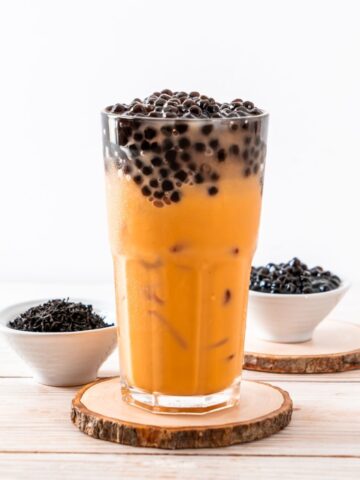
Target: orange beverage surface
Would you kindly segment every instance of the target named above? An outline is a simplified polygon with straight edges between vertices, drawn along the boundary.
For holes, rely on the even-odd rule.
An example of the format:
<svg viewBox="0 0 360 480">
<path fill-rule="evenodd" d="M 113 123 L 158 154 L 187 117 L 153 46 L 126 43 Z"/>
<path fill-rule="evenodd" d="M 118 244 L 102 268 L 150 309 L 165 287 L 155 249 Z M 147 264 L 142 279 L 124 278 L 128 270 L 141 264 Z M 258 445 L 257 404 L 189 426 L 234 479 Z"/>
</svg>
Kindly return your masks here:
<svg viewBox="0 0 360 480">
<path fill-rule="evenodd" d="M 122 374 L 129 385 L 148 391 L 171 395 L 204 395 L 220 391 L 232 385 L 241 375 L 244 343 L 248 286 L 252 259 L 256 246 L 261 204 L 261 187 L 259 175 L 243 176 L 237 173 L 238 167 L 229 165 L 219 180 L 217 195 L 208 195 L 206 188 L 196 185 L 183 185 L 181 201 L 157 208 L 142 193 L 130 177 L 114 167 L 108 169 L 106 180 L 110 237 L 114 265 L 120 357 Z"/>
</svg>

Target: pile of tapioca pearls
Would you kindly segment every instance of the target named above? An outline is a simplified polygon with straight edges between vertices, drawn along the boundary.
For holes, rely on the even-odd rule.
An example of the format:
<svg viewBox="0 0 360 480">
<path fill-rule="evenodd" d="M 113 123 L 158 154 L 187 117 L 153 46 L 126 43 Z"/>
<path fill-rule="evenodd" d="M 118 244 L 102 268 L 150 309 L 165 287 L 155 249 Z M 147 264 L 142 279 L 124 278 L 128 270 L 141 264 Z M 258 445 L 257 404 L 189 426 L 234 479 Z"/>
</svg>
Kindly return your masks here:
<svg viewBox="0 0 360 480">
<path fill-rule="evenodd" d="M 136 98 L 129 104 L 120 103 L 110 106 L 106 110 L 111 113 L 123 114 L 125 116 L 164 118 L 238 118 L 262 114 L 264 112 L 255 106 L 252 102 L 243 100 L 238 98 L 228 103 L 217 102 L 214 98 L 203 95 L 196 91 L 188 93 L 181 91 L 173 91 L 165 89 L 160 92 L 155 92 L 144 99 Z"/>
<path fill-rule="evenodd" d="M 247 177 L 258 173 L 264 147 L 259 134 L 259 120 L 253 121 L 229 121 L 225 146 L 215 136 L 214 122 L 210 123 L 205 122 L 195 123 L 174 120 L 171 125 L 163 122 L 159 123 L 150 120 L 130 118 L 125 118 L 122 114 L 118 124 L 118 142 L 122 149 L 122 156 L 121 168 L 126 175 L 130 175 L 134 182 L 140 187 L 142 194 L 154 202 L 154 206 L 180 202 L 182 194 L 180 187 L 184 184 L 200 184 L 204 183 L 209 195 L 214 196 L 219 192 L 218 181 L 220 177 L 220 164 L 231 158 L 239 163 L 243 176 Z M 123 109 L 117 105 L 110 108 L 113 113 L 121 113 Z M 159 96 L 160 100 L 171 95 L 163 92 Z M 205 113 L 209 104 L 200 102 Z M 151 95 L 144 102 L 150 102 L 154 100 Z M 166 104 L 162 104 L 163 113 L 165 114 Z M 243 133 L 239 136 L 238 129 L 244 129 Z M 247 116 L 252 115 L 248 111 Z M 147 116 L 143 114 L 137 116 Z"/>
</svg>

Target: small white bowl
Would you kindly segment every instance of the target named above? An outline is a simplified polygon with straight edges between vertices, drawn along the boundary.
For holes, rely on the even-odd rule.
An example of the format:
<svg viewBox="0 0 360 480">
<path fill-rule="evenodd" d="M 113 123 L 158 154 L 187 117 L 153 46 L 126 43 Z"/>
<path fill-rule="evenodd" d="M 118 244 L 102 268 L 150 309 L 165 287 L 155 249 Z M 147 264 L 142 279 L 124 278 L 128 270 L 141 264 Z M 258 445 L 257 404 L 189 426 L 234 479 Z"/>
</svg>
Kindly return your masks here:
<svg viewBox="0 0 360 480">
<path fill-rule="evenodd" d="M 44 303 L 50 299 L 40 299 L 11 305 L 0 311 L 0 331 L 15 351 L 29 366 L 35 380 L 39 383 L 52 386 L 75 386 L 90 382 L 96 379 L 99 367 L 113 351 L 116 345 L 116 326 L 99 329 L 71 332 L 31 332 L 16 330 L 8 327 L 7 323 L 30 308 Z M 93 305 L 94 311 L 104 317 L 106 322 L 114 324 L 114 317 L 107 303 L 81 299 L 70 299 L 70 301 Z"/>
<path fill-rule="evenodd" d="M 327 292 L 308 294 L 272 294 L 254 291 L 249 290 L 248 316 L 249 326 L 249 330 L 253 332 L 256 337 L 266 341 L 282 343 L 298 343 L 307 341 L 311 339 L 315 329 L 319 324 L 334 308 L 344 295 L 350 286 L 349 282 L 342 282 L 339 288 Z"/>
</svg>

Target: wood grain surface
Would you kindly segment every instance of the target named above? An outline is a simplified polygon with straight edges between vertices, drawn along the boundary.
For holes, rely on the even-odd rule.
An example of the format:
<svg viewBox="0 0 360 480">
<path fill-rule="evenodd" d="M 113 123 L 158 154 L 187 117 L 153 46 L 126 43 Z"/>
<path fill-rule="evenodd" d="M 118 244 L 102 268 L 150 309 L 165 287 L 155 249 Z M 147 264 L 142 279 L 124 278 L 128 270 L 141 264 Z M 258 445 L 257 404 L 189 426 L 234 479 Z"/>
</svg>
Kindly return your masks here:
<svg viewBox="0 0 360 480">
<path fill-rule="evenodd" d="M 244 364 L 244 369 L 266 372 L 301 374 L 336 373 L 360 369 L 360 326 L 354 323 L 339 321 L 332 321 L 326 320 L 316 329 L 312 340 L 302 343 L 288 344 L 263 341 L 251 336 L 251 332 L 248 332 Z"/>
</svg>

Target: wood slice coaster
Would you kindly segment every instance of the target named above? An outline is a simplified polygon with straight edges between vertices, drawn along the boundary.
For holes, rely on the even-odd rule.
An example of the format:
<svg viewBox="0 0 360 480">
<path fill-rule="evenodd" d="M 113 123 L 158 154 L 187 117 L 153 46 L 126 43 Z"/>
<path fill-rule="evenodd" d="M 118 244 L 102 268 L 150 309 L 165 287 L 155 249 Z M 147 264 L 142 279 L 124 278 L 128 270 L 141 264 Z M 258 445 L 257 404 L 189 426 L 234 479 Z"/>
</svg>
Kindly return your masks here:
<svg viewBox="0 0 360 480">
<path fill-rule="evenodd" d="M 360 325 L 331 320 L 327 320 L 321 323 L 314 333 L 313 340 L 298 344 L 268 342 L 255 338 L 250 331 L 245 343 L 245 350 L 244 369 L 268 372 L 306 374 L 343 372 L 360 368 Z"/>
<path fill-rule="evenodd" d="M 145 410 L 129 405 L 121 399 L 119 377 L 96 381 L 82 388 L 73 399 L 71 417 L 74 424 L 84 433 L 95 438 L 133 446 L 171 449 L 222 447 L 260 439 L 278 432 L 290 423 L 292 412 L 292 402 L 288 393 L 274 386 L 260 382 L 246 381 L 241 382 L 241 393 L 239 406 L 203 415 L 184 415 L 154 414 Z"/>
</svg>

